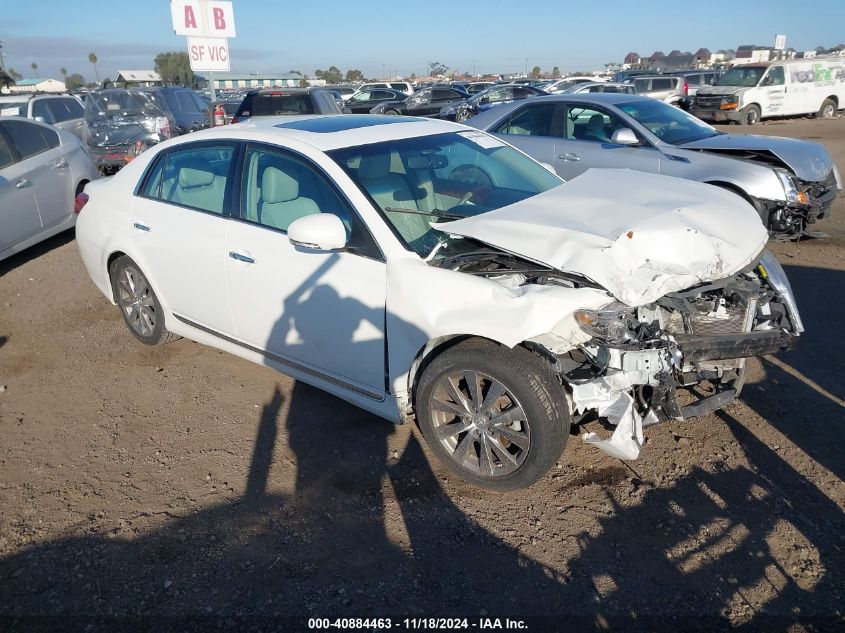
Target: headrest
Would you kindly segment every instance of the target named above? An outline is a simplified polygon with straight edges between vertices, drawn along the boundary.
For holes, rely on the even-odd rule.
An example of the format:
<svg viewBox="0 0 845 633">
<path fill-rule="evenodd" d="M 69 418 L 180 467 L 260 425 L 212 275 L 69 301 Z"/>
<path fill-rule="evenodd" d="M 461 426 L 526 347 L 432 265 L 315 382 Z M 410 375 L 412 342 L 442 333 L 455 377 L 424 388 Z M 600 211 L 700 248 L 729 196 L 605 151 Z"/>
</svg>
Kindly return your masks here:
<svg viewBox="0 0 845 633">
<path fill-rule="evenodd" d="M 262 198 L 265 203 L 278 203 L 290 201 L 299 197 L 299 182 L 284 172 L 274 167 L 269 166 L 265 168 L 262 177 Z"/>
<path fill-rule="evenodd" d="M 358 173 L 360 179 L 365 180 L 372 180 L 382 178 L 388 175 L 390 170 L 391 157 L 389 153 L 382 153 L 378 154 L 373 154 L 361 157 Z"/>
<path fill-rule="evenodd" d="M 604 124 L 604 120 L 601 114 L 595 114 L 590 117 L 588 123 L 588 127 L 592 128 L 599 127 L 603 128 Z"/>
<path fill-rule="evenodd" d="M 210 185 L 214 181 L 215 175 L 209 162 L 203 159 L 196 158 L 187 161 L 180 166 L 178 175 L 179 185 L 181 189 L 188 189 Z"/>
</svg>

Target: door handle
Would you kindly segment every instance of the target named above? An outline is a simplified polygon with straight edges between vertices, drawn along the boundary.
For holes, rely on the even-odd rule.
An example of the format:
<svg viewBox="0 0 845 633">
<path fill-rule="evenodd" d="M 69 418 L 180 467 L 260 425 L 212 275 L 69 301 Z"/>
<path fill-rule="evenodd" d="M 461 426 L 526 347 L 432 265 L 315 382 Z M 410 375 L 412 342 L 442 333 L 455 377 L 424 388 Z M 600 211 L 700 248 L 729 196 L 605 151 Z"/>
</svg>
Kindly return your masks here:
<svg viewBox="0 0 845 633">
<path fill-rule="evenodd" d="M 255 263 L 254 259 L 246 255 L 237 252 L 231 251 L 229 253 L 229 257 L 238 261 L 239 261 L 251 264 Z"/>
<path fill-rule="evenodd" d="M 140 223 L 134 223 L 133 225 L 135 229 L 145 232 L 150 232 L 151 228 L 148 226 L 144 224 Z"/>
<path fill-rule="evenodd" d="M 66 160 L 62 158 L 56 161 L 55 166 L 57 168 L 65 168 L 69 165 L 68 164 Z"/>
<path fill-rule="evenodd" d="M 15 185 L 16 188 L 21 189 L 25 188 L 31 185 L 32 183 L 30 180 L 22 178 L 22 179 L 18 180 Z"/>
<path fill-rule="evenodd" d="M 558 158 L 565 161 L 571 161 L 576 162 L 581 160 L 577 154 L 571 153 L 558 154 Z"/>
</svg>

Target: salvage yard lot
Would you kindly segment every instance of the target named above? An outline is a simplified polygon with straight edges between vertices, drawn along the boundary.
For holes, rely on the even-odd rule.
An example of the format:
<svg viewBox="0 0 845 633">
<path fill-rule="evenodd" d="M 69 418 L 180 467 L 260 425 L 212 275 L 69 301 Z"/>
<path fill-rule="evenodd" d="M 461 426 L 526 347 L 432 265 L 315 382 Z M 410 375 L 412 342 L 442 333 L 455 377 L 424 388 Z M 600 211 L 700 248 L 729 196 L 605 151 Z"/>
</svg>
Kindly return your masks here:
<svg viewBox="0 0 845 633">
<path fill-rule="evenodd" d="M 792 281 L 807 330 L 796 350 L 752 363 L 741 401 L 696 421 L 651 426 L 642 458 L 627 465 L 585 445 L 573 434 L 557 469 L 525 492 L 487 493 L 449 477 L 428 454 L 413 426 L 396 427 L 323 393 L 239 358 L 184 340 L 159 348 L 145 348 L 133 340 L 115 309 L 92 287 L 70 234 L 58 237 L 0 264 L 0 448 L 0 615 L 159 616 L 255 616 L 554 615 L 660 617 L 726 616 L 740 625 L 781 627 L 786 619 L 823 617 L 817 626 L 830 626 L 845 603 L 845 454 L 840 433 L 845 417 L 844 341 L 840 333 L 845 302 L 845 198 L 839 197 L 829 218 L 814 227 L 828 238 L 772 245 Z M 779 121 L 756 127 L 755 133 L 814 139 L 825 144 L 842 172 L 845 168 L 845 118 L 826 121 Z M 587 428 L 606 433 L 597 421 Z"/>
</svg>

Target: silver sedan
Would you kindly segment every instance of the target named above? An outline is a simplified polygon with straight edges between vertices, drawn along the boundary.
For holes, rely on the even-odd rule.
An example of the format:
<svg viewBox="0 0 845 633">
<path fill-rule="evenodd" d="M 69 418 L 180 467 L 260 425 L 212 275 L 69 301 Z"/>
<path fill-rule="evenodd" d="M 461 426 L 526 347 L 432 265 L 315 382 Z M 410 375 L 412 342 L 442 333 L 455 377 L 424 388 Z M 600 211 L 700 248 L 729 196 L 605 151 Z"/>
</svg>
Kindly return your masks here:
<svg viewBox="0 0 845 633">
<path fill-rule="evenodd" d="M 564 179 L 571 179 L 594 167 L 624 168 L 673 176 L 717 185 L 741 196 L 754 206 L 766 226 L 777 236 L 792 238 L 805 234 L 808 225 L 827 215 L 842 184 L 841 177 L 827 151 L 818 143 L 778 137 L 724 134 L 682 110 L 651 98 L 624 94 L 597 93 L 547 96 L 497 107 L 467 121 L 468 125 L 498 135 L 539 161 L 550 165 Z"/>
<path fill-rule="evenodd" d="M 92 161 L 76 137 L 70 133 L 38 122 L 17 117 L 3 117 L 0 121 L 0 261 L 49 237 L 74 226 L 76 218 L 75 201 L 87 182 L 97 177 L 97 172 Z"/>
</svg>

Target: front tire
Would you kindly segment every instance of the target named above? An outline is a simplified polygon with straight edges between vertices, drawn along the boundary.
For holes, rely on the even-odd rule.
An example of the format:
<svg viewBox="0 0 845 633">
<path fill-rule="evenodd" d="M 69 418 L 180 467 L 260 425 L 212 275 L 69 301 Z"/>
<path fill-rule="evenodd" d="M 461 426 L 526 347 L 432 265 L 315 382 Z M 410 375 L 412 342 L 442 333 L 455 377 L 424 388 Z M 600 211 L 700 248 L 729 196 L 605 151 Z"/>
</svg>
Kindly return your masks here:
<svg viewBox="0 0 845 633">
<path fill-rule="evenodd" d="M 165 328 L 164 312 L 158 299 L 144 274 L 132 259 L 124 255 L 115 260 L 111 268 L 111 281 L 114 298 L 129 330 L 141 343 L 151 346 L 167 343 L 180 338 Z"/>
<path fill-rule="evenodd" d="M 399 115 L 399 113 L 397 110 L 387 109 L 389 110 L 385 110 L 383 114 L 388 115 Z"/>
<path fill-rule="evenodd" d="M 761 110 L 759 106 L 752 104 L 742 109 L 741 112 L 742 118 L 740 122 L 744 125 L 755 125 L 760 122 L 761 114 Z"/>
<path fill-rule="evenodd" d="M 552 372 L 548 364 L 523 348 L 509 349 L 481 339 L 471 339 L 446 350 L 432 361 L 421 376 L 416 398 L 417 420 L 422 434 L 440 462 L 457 476 L 474 485 L 492 490 L 512 490 L 527 487 L 539 479 L 561 455 L 567 440 L 571 421 L 561 385 Z"/>
</svg>

